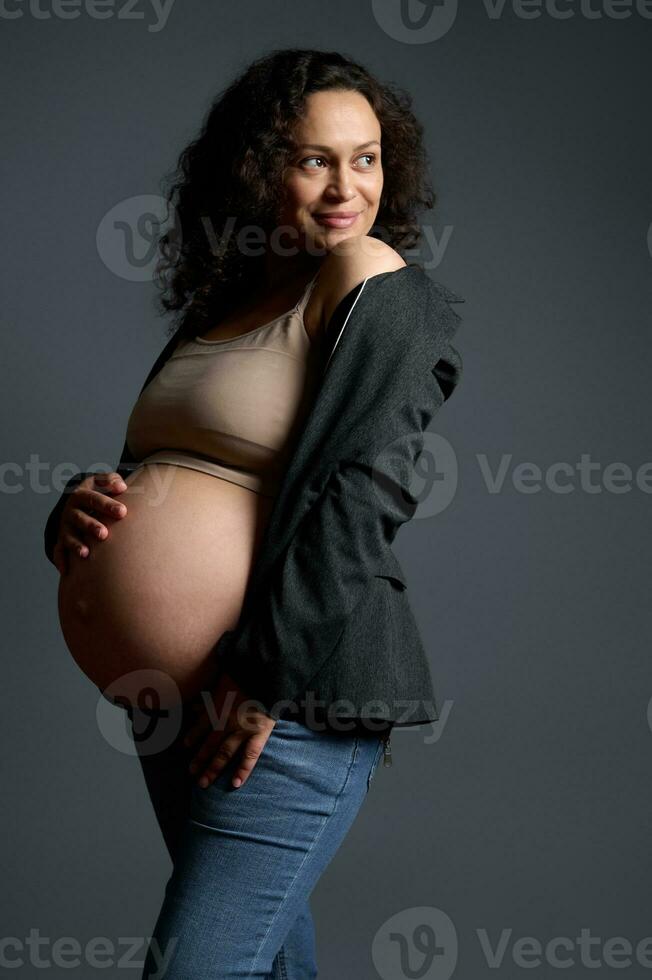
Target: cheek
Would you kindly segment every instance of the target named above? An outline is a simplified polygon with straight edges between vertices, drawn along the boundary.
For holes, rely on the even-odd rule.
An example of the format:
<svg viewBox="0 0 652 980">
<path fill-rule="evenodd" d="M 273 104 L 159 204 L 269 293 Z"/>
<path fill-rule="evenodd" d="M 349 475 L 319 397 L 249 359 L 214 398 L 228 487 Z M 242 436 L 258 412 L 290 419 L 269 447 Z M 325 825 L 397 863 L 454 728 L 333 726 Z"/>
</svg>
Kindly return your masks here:
<svg viewBox="0 0 652 980">
<path fill-rule="evenodd" d="M 320 190 L 315 181 L 307 181 L 296 178 L 289 178 L 285 183 L 285 209 L 289 212 L 298 213 L 308 206 L 319 196 Z"/>
<path fill-rule="evenodd" d="M 384 182 L 382 172 L 372 179 L 369 184 L 369 194 L 377 201 L 379 200 L 382 193 L 383 185 Z"/>
</svg>

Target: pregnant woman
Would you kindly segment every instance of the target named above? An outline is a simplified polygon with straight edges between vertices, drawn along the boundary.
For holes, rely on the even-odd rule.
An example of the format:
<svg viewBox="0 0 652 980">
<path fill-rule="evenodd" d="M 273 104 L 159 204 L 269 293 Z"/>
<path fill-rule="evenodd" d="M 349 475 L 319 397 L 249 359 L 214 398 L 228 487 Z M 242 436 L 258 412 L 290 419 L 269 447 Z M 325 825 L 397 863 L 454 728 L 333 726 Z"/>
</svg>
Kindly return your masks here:
<svg viewBox="0 0 652 980">
<path fill-rule="evenodd" d="M 316 353 L 318 314 L 314 276 L 297 301 L 277 316 L 269 316 L 274 306 L 285 306 L 297 287 L 294 269 L 288 285 L 274 291 L 272 307 L 257 304 L 228 318 L 201 337 L 181 341 L 161 371 L 144 390 L 133 409 L 127 427 L 127 445 L 141 464 L 127 476 L 120 502 L 127 510 L 109 521 L 91 521 L 107 538 L 92 544 L 86 559 L 71 552 L 69 569 L 60 579 L 58 600 L 61 627 L 67 644 L 80 669 L 102 690 L 125 703 L 138 704 L 139 670 L 155 690 L 161 708 L 170 707 L 180 694 L 184 703 L 209 686 L 217 674 L 209 653 L 220 635 L 237 622 L 249 577 L 296 428 L 308 403 L 312 382 L 318 377 Z"/>
<path fill-rule="evenodd" d="M 174 866 L 142 976 L 182 980 L 250 977 L 299 979 L 317 976 L 309 894 L 339 847 L 366 797 L 389 730 L 314 731 L 298 722 L 254 711 L 255 733 L 240 731 L 215 765 L 204 718 L 192 725 L 198 693 L 209 690 L 244 700 L 247 694 L 210 657 L 217 639 L 236 624 L 273 504 L 334 342 L 334 314 L 365 278 L 406 267 L 396 248 L 416 232 L 415 210 L 429 200 L 420 127 L 406 103 L 360 66 L 333 52 L 278 51 L 253 63 L 214 103 L 199 137 L 182 154 L 176 189 L 183 242 L 176 254 L 165 235 L 161 250 L 174 273 L 165 307 L 181 311 L 173 351 L 137 399 L 127 424 L 126 445 L 135 465 L 122 483 L 118 475 L 86 476 L 62 507 L 52 557 L 60 572 L 58 604 L 62 633 L 73 657 L 85 674 L 117 703 L 137 709 L 144 670 L 162 709 L 182 701 L 185 725 L 173 743 L 160 752 L 140 754 L 147 784 Z M 231 237 L 217 250 L 210 235 L 234 227 L 262 232 L 251 249 L 245 236 Z M 369 236 L 375 224 L 389 232 L 389 244 Z M 193 758 L 200 760 L 193 778 L 188 768 Z"/>
</svg>

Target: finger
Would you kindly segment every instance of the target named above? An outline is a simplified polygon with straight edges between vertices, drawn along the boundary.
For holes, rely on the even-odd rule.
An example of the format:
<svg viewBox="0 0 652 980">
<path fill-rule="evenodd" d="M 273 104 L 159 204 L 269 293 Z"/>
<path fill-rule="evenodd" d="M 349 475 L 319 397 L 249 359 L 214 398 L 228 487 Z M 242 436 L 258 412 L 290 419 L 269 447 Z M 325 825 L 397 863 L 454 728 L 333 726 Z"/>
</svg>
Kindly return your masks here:
<svg viewBox="0 0 652 980">
<path fill-rule="evenodd" d="M 62 520 L 72 526 L 69 530 L 83 533 L 79 536 L 89 542 L 93 539 L 105 540 L 109 533 L 108 527 L 94 516 L 96 511 L 115 519 L 121 519 L 127 514 L 127 507 L 122 503 L 116 502 L 103 493 L 86 489 L 74 491 L 73 497 Z"/>
<path fill-rule="evenodd" d="M 217 752 L 213 755 L 201 774 L 198 781 L 200 786 L 204 788 L 212 783 L 226 766 L 237 756 L 237 768 L 234 773 L 231 782 L 234 788 L 238 788 L 246 782 L 259 759 L 270 733 L 242 738 L 240 731 L 221 743 Z"/>
<path fill-rule="evenodd" d="M 58 539 L 62 547 L 78 555 L 79 557 L 86 558 L 89 553 L 88 545 L 76 534 L 71 533 L 67 528 L 62 528 Z"/>
<path fill-rule="evenodd" d="M 108 473 L 99 473 L 93 474 L 95 484 L 102 488 L 103 492 L 123 492 L 127 487 L 126 483 L 119 473 L 114 472 Z"/>
<path fill-rule="evenodd" d="M 245 784 L 250 775 L 257 763 L 264 749 L 266 743 L 269 737 L 269 733 L 263 736 L 254 736 L 249 738 L 244 744 L 242 751 L 238 760 L 238 764 L 232 780 L 233 787 L 237 788 Z"/>
<path fill-rule="evenodd" d="M 215 753 L 216 749 L 225 738 L 227 733 L 223 730 L 215 730 L 208 718 L 202 718 L 196 727 L 196 733 L 195 740 L 200 739 L 201 743 L 191 760 L 189 766 L 192 771 L 197 772 L 201 771 L 209 758 Z"/>
<path fill-rule="evenodd" d="M 95 510 L 113 517 L 117 517 L 124 516 L 127 512 L 127 506 L 122 502 L 116 501 L 109 495 L 113 492 L 121 492 L 108 487 L 95 490 L 89 488 L 80 492 L 85 494 L 90 505 L 90 509 Z"/>
<path fill-rule="evenodd" d="M 202 723 L 202 730 L 200 734 L 201 744 L 191 760 L 189 766 L 190 771 L 199 776 L 211 760 L 216 757 L 220 757 L 223 765 L 227 764 L 242 740 L 243 733 L 236 731 L 228 731 L 223 728 L 215 729 L 209 722 L 208 726 Z"/>
<path fill-rule="evenodd" d="M 72 533 L 82 538 L 89 543 L 93 540 L 104 540 L 108 535 L 108 528 L 102 523 L 84 510 L 79 507 L 70 507 L 66 515 L 66 522 L 70 527 Z M 81 503 L 81 506 L 86 506 L 91 510 L 90 505 Z"/>
<path fill-rule="evenodd" d="M 221 756 L 221 761 L 223 765 L 227 764 L 229 757 L 220 741 L 213 736 L 203 742 L 199 750 L 194 756 L 189 765 L 189 771 L 193 775 L 200 784 L 205 771 L 209 764 L 214 766 L 219 765 Z"/>
<path fill-rule="evenodd" d="M 197 780 L 200 787 L 205 788 L 212 783 L 231 762 L 243 743 L 241 733 L 235 733 L 223 739 L 216 745 L 211 738 L 209 748 L 203 748 L 197 771 Z"/>
</svg>

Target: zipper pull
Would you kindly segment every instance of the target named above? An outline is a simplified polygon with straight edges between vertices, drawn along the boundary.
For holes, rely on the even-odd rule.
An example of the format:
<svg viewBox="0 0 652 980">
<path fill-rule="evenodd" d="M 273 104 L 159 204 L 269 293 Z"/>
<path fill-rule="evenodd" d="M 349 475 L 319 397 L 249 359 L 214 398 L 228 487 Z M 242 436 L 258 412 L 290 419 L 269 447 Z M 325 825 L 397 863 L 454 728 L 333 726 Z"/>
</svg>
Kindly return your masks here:
<svg viewBox="0 0 652 980">
<path fill-rule="evenodd" d="M 390 741 L 392 736 L 389 733 L 384 740 L 383 759 L 383 766 L 388 767 L 392 766 L 392 757 Z"/>
</svg>

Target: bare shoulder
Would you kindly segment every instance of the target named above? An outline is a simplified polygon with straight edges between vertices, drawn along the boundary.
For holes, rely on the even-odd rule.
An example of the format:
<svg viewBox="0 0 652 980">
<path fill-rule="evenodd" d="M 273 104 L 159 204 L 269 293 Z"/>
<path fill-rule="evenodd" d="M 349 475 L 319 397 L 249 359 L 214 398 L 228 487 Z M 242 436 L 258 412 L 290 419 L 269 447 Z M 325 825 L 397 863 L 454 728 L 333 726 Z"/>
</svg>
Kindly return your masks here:
<svg viewBox="0 0 652 980">
<path fill-rule="evenodd" d="M 390 272 L 406 266 L 404 259 L 387 243 L 369 236 L 356 236 L 342 242 L 325 257 L 320 267 L 318 280 L 311 296 L 311 318 L 318 332 L 325 331 L 330 320 L 339 303 L 352 290 L 367 278 L 386 272 Z"/>
</svg>

